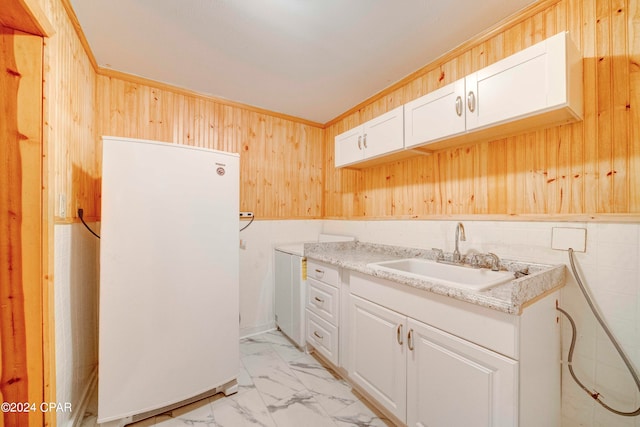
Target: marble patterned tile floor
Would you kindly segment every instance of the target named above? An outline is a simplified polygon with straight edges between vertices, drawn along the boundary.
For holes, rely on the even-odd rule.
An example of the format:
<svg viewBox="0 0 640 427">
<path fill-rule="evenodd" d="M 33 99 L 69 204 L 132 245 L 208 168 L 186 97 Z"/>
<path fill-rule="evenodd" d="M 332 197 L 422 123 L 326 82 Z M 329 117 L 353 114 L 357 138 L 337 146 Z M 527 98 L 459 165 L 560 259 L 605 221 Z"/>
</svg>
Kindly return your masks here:
<svg viewBox="0 0 640 427">
<path fill-rule="evenodd" d="M 249 426 L 272 427 L 300 427 L 390 426 L 394 425 L 359 398 L 345 381 L 339 378 L 312 356 L 301 351 L 278 331 L 272 331 L 241 340 L 240 345 L 241 364 L 238 393 L 228 397 L 219 394 L 179 409 L 130 425 L 134 427 L 160 426 L 165 427 L 197 426 L 210 427 L 232 427 Z M 81 427 L 96 427 L 97 396 L 93 396 Z"/>
</svg>

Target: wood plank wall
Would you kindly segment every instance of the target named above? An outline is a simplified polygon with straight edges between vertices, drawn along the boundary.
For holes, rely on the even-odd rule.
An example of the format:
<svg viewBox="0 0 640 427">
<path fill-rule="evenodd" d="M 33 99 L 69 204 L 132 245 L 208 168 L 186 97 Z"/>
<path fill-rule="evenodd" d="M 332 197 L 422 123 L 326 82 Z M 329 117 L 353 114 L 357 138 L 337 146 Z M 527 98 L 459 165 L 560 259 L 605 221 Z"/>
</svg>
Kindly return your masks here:
<svg viewBox="0 0 640 427">
<path fill-rule="evenodd" d="M 326 217 L 349 218 L 433 217 L 459 215 L 503 215 L 543 219 L 551 216 L 584 217 L 614 214 L 640 214 L 640 22 L 640 8 L 637 0 L 543 0 L 519 15 L 418 71 L 413 76 L 328 124 L 326 131 L 325 150 L 324 204 Z M 438 152 L 430 156 L 422 156 L 362 170 L 337 170 L 333 167 L 335 135 L 551 36 L 561 31 L 568 31 L 584 57 L 584 81 L 585 121 Z"/>
<path fill-rule="evenodd" d="M 59 0 L 41 0 L 43 9 L 55 28 L 55 33 L 52 37 L 45 39 L 45 68 L 44 85 L 45 99 L 43 115 L 44 119 L 44 135 L 49 154 L 47 160 L 50 203 L 50 214 L 58 223 L 74 221 L 77 217 L 77 208 L 83 208 L 86 217 L 90 219 L 97 217 L 99 210 L 99 198 L 100 170 L 96 161 L 96 145 L 97 135 L 95 123 L 96 81 L 96 73 L 73 24 Z"/>
<path fill-rule="evenodd" d="M 321 127 L 279 116 L 193 94 L 174 88 L 103 75 L 99 75 L 97 82 L 97 116 L 98 134 L 155 140 L 240 153 L 240 211 L 253 211 L 257 219 L 290 218 L 317 218 L 322 216 L 322 178 L 324 131 Z M 100 170 L 100 143 L 97 144 L 98 170 Z"/>
</svg>

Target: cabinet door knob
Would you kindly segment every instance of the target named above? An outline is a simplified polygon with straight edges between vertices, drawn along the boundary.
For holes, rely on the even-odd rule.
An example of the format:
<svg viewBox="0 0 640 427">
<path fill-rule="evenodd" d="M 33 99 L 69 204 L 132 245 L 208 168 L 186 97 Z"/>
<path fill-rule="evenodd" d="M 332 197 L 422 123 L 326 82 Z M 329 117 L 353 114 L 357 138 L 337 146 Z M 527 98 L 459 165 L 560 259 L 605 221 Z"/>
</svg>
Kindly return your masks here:
<svg viewBox="0 0 640 427">
<path fill-rule="evenodd" d="M 367 147 L 367 134 L 364 134 L 363 139 L 363 143 L 365 150 Z"/>
<path fill-rule="evenodd" d="M 397 341 L 399 345 L 403 345 L 403 338 L 402 340 L 403 335 L 402 331 L 403 327 L 402 323 L 397 326 Z"/>
<path fill-rule="evenodd" d="M 410 329 L 408 333 L 408 346 L 409 350 L 413 351 L 414 350 L 413 333 L 413 329 Z"/>
<path fill-rule="evenodd" d="M 322 340 L 323 338 L 323 336 L 317 333 L 319 332 L 315 331 L 312 333 L 318 338 Z"/>
<path fill-rule="evenodd" d="M 320 297 L 315 296 L 317 297 L 314 297 L 315 301 L 319 302 L 320 304 L 324 303 L 324 300 L 319 298 Z"/>
<path fill-rule="evenodd" d="M 316 278 L 322 278 L 324 275 L 324 270 L 316 269 L 315 270 L 316 275 L 315 273 Z"/>
<path fill-rule="evenodd" d="M 461 116 L 463 111 L 463 105 L 461 96 L 457 96 L 455 103 L 455 107 L 456 113 L 458 116 Z"/>
<path fill-rule="evenodd" d="M 467 105 L 470 112 L 474 112 L 476 107 L 476 100 L 475 95 L 473 91 L 471 91 L 468 93 L 467 100 Z"/>
<path fill-rule="evenodd" d="M 359 136 L 358 139 L 358 146 L 359 150 L 362 150 L 362 136 Z"/>
</svg>

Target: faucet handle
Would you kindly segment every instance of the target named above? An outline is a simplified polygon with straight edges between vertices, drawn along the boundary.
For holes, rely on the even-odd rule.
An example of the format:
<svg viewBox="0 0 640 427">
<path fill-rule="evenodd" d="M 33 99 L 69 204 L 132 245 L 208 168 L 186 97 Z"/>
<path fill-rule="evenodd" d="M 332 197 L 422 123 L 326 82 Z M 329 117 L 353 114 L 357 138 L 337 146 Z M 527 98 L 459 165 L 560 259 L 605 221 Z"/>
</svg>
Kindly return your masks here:
<svg viewBox="0 0 640 427">
<path fill-rule="evenodd" d="M 436 261 L 440 261 L 444 260 L 444 254 L 442 249 L 436 248 L 432 248 L 432 251 L 436 252 Z"/>
<path fill-rule="evenodd" d="M 494 271 L 499 271 L 500 269 L 500 258 L 494 253 L 490 252 L 486 254 L 490 257 L 491 257 L 491 270 Z"/>
</svg>

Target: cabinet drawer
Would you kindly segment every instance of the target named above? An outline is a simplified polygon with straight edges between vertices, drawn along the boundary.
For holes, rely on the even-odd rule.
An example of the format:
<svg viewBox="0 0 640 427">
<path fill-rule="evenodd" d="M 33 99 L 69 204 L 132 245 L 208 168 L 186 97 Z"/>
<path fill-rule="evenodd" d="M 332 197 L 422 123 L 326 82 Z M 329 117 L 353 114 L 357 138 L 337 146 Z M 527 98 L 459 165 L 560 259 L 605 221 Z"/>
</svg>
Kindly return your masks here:
<svg viewBox="0 0 640 427">
<path fill-rule="evenodd" d="M 338 327 L 339 307 L 339 292 L 337 288 L 308 277 L 307 284 L 307 300 L 306 304 L 307 308 L 315 314 L 327 321 L 333 325 Z"/>
<path fill-rule="evenodd" d="M 312 260 L 308 260 L 307 265 L 307 277 L 315 279 L 334 286 L 338 288 L 340 283 L 339 272 L 339 267 L 317 261 Z"/>
<path fill-rule="evenodd" d="M 317 351 L 336 366 L 338 365 L 338 328 L 330 324 L 309 310 L 307 308 L 307 343 L 309 344 Z"/>
</svg>

